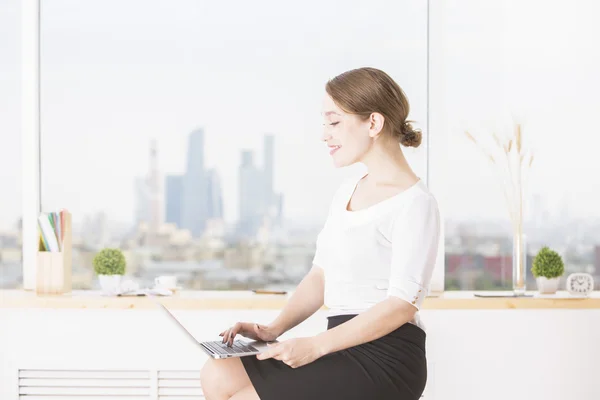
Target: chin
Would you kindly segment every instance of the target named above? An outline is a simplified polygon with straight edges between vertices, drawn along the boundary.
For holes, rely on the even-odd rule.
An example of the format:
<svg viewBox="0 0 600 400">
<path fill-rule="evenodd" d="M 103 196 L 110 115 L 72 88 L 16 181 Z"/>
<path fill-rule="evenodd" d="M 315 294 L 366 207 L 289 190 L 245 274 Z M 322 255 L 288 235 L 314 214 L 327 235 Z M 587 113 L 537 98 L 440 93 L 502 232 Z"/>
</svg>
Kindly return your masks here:
<svg viewBox="0 0 600 400">
<path fill-rule="evenodd" d="M 334 167 L 337 168 L 341 168 L 349 166 L 353 164 L 354 163 L 347 161 L 349 160 L 339 159 L 339 160 L 334 158 L 333 161 Z"/>
<path fill-rule="evenodd" d="M 336 168 L 341 168 L 345 167 L 350 166 L 357 162 L 359 158 L 355 152 L 351 151 L 350 147 L 346 147 L 339 150 L 333 154 L 332 159 L 333 163 Z"/>
</svg>

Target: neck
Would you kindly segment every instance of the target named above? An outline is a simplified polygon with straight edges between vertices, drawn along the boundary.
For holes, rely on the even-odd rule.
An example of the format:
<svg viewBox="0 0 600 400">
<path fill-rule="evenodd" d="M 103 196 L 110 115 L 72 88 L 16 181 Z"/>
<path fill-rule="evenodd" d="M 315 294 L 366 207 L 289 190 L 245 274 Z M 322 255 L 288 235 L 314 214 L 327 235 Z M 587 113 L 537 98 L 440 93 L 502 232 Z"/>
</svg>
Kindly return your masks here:
<svg viewBox="0 0 600 400">
<path fill-rule="evenodd" d="M 381 183 L 384 184 L 396 183 L 400 185 L 414 181 L 417 177 L 410 167 L 406 159 L 400 146 L 397 142 L 391 143 L 377 143 L 384 141 L 379 139 L 361 161 L 368 168 L 368 180 L 375 184 Z"/>
</svg>

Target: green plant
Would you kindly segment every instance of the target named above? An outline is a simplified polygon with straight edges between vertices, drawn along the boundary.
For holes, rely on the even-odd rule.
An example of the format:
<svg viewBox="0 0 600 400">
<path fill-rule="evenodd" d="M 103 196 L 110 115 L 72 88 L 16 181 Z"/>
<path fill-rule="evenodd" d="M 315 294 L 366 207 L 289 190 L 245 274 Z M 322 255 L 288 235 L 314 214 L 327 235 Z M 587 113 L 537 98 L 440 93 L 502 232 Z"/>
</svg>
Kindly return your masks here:
<svg viewBox="0 0 600 400">
<path fill-rule="evenodd" d="M 564 264 L 560 255 L 555 251 L 546 246 L 544 246 L 535 256 L 531 270 L 534 277 L 539 277 L 554 278 L 562 276 L 564 272 Z"/>
<path fill-rule="evenodd" d="M 124 275 L 125 271 L 126 263 L 125 257 L 120 249 L 106 248 L 100 251 L 94 256 L 93 261 L 94 271 L 99 275 Z"/>
</svg>

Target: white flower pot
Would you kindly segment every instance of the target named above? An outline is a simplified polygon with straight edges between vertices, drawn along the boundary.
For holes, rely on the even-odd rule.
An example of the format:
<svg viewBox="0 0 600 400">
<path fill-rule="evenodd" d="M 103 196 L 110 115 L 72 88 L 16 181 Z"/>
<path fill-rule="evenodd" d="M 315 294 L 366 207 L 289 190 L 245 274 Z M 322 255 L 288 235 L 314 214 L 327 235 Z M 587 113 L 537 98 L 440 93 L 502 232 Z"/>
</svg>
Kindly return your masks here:
<svg viewBox="0 0 600 400">
<path fill-rule="evenodd" d="M 104 294 L 110 295 L 114 295 L 120 293 L 120 287 L 122 275 L 98 275 L 100 286 Z"/>
<path fill-rule="evenodd" d="M 539 293 L 546 294 L 555 294 L 558 289 L 560 277 L 552 278 L 541 277 L 537 277 L 536 280 Z"/>
</svg>

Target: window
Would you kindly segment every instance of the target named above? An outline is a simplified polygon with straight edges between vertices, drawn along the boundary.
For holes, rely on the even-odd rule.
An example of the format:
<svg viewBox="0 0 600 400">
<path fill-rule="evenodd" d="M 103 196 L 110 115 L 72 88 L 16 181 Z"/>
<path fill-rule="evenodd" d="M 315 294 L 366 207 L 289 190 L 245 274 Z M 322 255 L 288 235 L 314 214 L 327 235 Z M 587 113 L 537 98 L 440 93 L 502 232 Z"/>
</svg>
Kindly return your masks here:
<svg viewBox="0 0 600 400">
<path fill-rule="evenodd" d="M 548 245 L 563 256 L 566 270 L 563 280 L 570 272 L 581 271 L 593 273 L 600 282 L 600 182 L 592 172 L 600 170 L 600 162 L 596 154 L 597 133 L 600 129 L 596 115 L 600 105 L 597 94 L 600 90 L 600 51 L 594 40 L 600 36 L 600 30 L 592 18 L 600 9 L 595 2 L 579 2 L 569 7 L 545 3 L 544 18 L 539 18 L 539 5 L 532 2 L 502 2 L 454 1 L 446 5 L 446 53 L 445 100 L 448 115 L 447 158 L 443 172 L 437 167 L 436 173 L 443 173 L 447 183 L 445 231 L 445 289 L 512 289 L 512 242 L 509 221 L 500 184 L 490 163 L 464 133 L 467 129 L 481 142 L 492 143 L 491 134 L 511 134 L 512 121 L 523 123 L 524 146 L 533 150 L 534 158 L 525 187 L 525 232 L 527 236 L 527 289 L 535 290 L 535 282 L 530 271 L 532 259 L 541 246 Z"/>
<path fill-rule="evenodd" d="M 184 1 L 174 8 L 170 1 L 57 0 L 42 2 L 41 47 L 42 92 L 41 163 L 41 199 L 43 211 L 67 208 L 73 213 L 73 286 L 80 289 L 97 288 L 91 258 L 104 246 L 124 249 L 128 275 L 146 288 L 157 275 L 176 274 L 187 289 L 287 288 L 295 286 L 310 267 L 317 233 L 323 223 L 334 189 L 354 169 L 334 170 L 322 142 L 320 109 L 326 80 L 348 69 L 369 65 L 384 69 L 403 87 L 411 103 L 411 118 L 427 134 L 427 4 L 411 2 L 346 2 L 343 7 L 314 0 L 283 5 L 274 1 L 232 2 Z M 420 148 L 405 150 L 418 175 L 427 176 L 426 140 Z M 373 9 L 378 10 L 376 27 L 366 19 Z"/>
<path fill-rule="evenodd" d="M 20 54 L 19 50 L 20 26 L 20 17 L 19 4 L 18 0 L 11 0 L 0 3 L 0 66 L 0 186 L 2 190 L 2 205 L 0 209 L 0 289 L 21 287 L 22 279 L 21 225 L 20 221 L 21 211 L 21 166 L 20 101 Z"/>
</svg>

